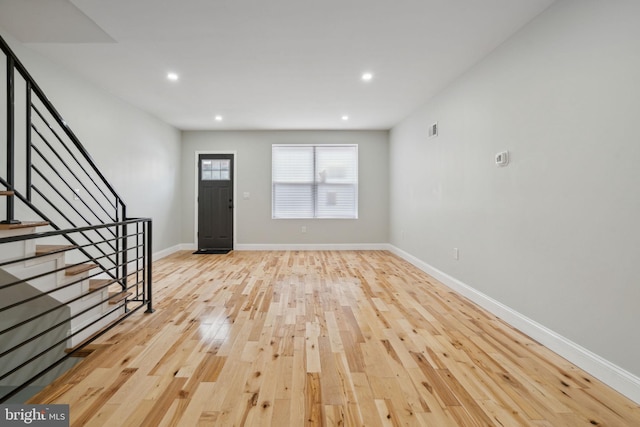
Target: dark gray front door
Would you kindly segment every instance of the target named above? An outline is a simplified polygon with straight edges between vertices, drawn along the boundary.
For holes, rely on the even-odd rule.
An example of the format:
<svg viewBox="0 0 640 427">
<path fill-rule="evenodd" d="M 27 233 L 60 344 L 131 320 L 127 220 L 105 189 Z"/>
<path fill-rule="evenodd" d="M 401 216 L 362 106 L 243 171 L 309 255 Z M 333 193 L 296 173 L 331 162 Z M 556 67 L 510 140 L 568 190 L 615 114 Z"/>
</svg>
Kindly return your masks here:
<svg viewBox="0 0 640 427">
<path fill-rule="evenodd" d="M 198 203 L 198 249 L 227 250 L 233 249 L 233 208 L 234 204 L 233 195 L 233 154 L 200 154 L 198 164 L 199 168 Z"/>
</svg>

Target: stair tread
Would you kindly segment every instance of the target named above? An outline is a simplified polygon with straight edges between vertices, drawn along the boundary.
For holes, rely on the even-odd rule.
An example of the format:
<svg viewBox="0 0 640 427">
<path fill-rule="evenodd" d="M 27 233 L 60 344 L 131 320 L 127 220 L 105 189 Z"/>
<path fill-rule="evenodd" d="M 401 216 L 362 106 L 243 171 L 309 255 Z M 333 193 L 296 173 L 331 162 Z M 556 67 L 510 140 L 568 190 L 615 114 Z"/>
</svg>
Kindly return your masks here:
<svg viewBox="0 0 640 427">
<path fill-rule="evenodd" d="M 13 196 L 15 194 L 14 191 L 0 191 L 0 196 Z"/>
<path fill-rule="evenodd" d="M 109 279 L 91 279 L 89 282 L 89 290 L 93 291 L 94 290 L 98 289 L 111 282 L 111 280 Z"/>
<path fill-rule="evenodd" d="M 8 230 L 26 228 L 46 226 L 50 225 L 49 224 L 49 222 L 45 221 L 22 221 L 24 222 L 13 224 L 0 224 L 0 230 Z"/>
<path fill-rule="evenodd" d="M 65 249 L 70 249 L 76 247 L 73 245 L 58 245 L 46 244 L 42 244 L 40 245 L 36 245 L 36 255 L 42 255 L 47 254 L 53 252 L 61 251 Z"/>
<path fill-rule="evenodd" d="M 116 304 L 126 298 L 132 295 L 132 292 L 127 292 L 121 291 L 119 292 L 110 292 L 109 294 L 109 298 L 113 297 L 115 298 L 109 299 L 109 304 L 112 305 Z"/>
<path fill-rule="evenodd" d="M 97 267 L 97 265 L 92 263 L 87 263 L 85 264 L 73 265 L 66 268 L 65 271 L 65 275 L 67 276 L 71 276 L 80 274 L 91 270 Z"/>
</svg>

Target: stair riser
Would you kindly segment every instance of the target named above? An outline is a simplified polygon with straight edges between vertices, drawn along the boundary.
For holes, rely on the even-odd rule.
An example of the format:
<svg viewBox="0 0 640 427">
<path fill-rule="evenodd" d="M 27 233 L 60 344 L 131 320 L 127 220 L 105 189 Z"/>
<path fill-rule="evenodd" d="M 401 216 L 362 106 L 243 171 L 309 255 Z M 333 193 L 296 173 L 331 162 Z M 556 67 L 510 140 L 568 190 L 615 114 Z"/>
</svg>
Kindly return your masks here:
<svg viewBox="0 0 640 427">
<path fill-rule="evenodd" d="M 101 290 L 88 295 L 85 297 L 73 302 L 68 305 L 71 311 L 71 315 L 75 315 L 75 314 L 80 312 L 91 306 L 96 304 L 102 301 L 102 304 L 96 307 L 91 311 L 96 310 L 100 313 L 104 312 L 108 307 L 108 303 L 106 300 L 108 296 L 108 290 Z"/>
<path fill-rule="evenodd" d="M 35 243 L 32 241 L 22 241 L 16 242 L 7 243 L 0 245 L 0 260 L 5 261 L 14 260 L 24 258 L 28 254 L 35 255 Z"/>
<path fill-rule="evenodd" d="M 108 304 L 103 303 L 76 317 L 71 319 L 71 331 L 79 330 L 83 326 L 91 323 L 95 321 L 105 312 L 108 310 Z M 93 326 L 87 329 L 92 333 L 95 332 L 96 328 Z M 93 305 L 99 301 L 96 301 L 92 303 Z M 72 312 L 72 317 L 74 314 Z M 76 310 L 79 312 L 80 310 Z"/>
<path fill-rule="evenodd" d="M 0 245 L 0 260 L 4 261 L 7 260 L 17 259 L 28 256 L 31 256 L 35 254 L 35 239 L 17 242 L 7 243 Z M 0 238 L 18 236 L 31 234 L 35 232 L 35 227 L 30 227 L 28 228 L 23 228 L 7 230 L 0 230 Z"/>
<path fill-rule="evenodd" d="M 26 279 L 43 274 L 48 273 L 64 266 L 60 259 L 48 259 L 50 260 L 31 266 L 25 266 L 25 263 L 13 264 L 9 267 L 5 268 L 6 271 L 20 279 Z M 29 284 L 43 292 L 47 292 L 57 288 L 59 279 L 61 273 L 51 273 L 37 279 L 28 280 Z M 54 296 L 55 298 L 60 300 L 58 297 Z"/>
</svg>

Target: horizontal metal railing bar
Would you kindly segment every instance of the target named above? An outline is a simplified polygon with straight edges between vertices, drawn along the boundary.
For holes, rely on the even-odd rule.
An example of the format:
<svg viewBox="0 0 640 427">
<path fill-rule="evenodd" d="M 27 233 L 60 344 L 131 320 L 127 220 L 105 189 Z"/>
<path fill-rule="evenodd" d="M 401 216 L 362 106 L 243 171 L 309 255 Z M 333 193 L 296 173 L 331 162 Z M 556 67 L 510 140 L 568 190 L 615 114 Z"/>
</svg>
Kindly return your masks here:
<svg viewBox="0 0 640 427">
<path fill-rule="evenodd" d="M 19 279 L 16 281 L 5 284 L 0 286 L 0 290 L 2 290 L 16 285 L 34 280 L 69 269 L 75 267 L 86 264 L 92 261 L 96 261 L 100 259 L 105 258 L 109 259 L 110 256 L 113 256 L 119 253 L 114 251 L 113 253 L 104 255 L 99 257 L 81 261 L 76 263 L 68 264 L 63 267 L 61 267 L 51 270 L 32 276 L 24 278 Z M 67 287 L 67 284 L 50 291 L 44 292 L 44 294 L 52 293 L 59 289 L 63 289 Z M 110 269 L 114 269 L 121 266 L 115 263 Z M 0 308 L 0 312 L 6 310 L 7 307 Z M 97 264 L 95 267 L 96 268 L 100 267 Z"/>
<path fill-rule="evenodd" d="M 90 275 L 86 277 L 82 277 L 76 280 L 39 294 L 37 295 L 0 308 L 0 312 L 2 312 L 42 297 L 70 287 L 90 278 L 97 276 L 105 272 L 101 271 Z M 86 260 L 78 263 L 72 264 L 27 278 L 21 279 L 17 281 L 6 284 L 0 287 L 0 290 L 14 286 L 47 276 L 76 266 L 85 264 Z M 111 269 L 116 270 L 125 264 L 115 264 Z M 117 281 L 123 278 L 121 277 L 114 277 L 113 280 Z M 74 301 L 77 299 L 66 301 L 67 304 Z M 134 258 L 134 262 L 140 260 Z M 5 332 L 1 330 L 0 335 Z"/>
<path fill-rule="evenodd" d="M 88 225 L 92 224 L 92 222 L 86 219 L 78 210 L 60 191 L 57 186 L 53 185 L 53 183 L 42 173 L 38 167 L 32 164 L 32 168 L 58 195 L 65 202 L 67 206 L 74 210 L 85 222 Z M 52 165 L 45 158 L 45 162 L 68 188 L 70 192 L 74 192 L 72 186 L 67 182 L 62 177 L 58 171 L 54 169 Z M 90 208 L 85 201 L 80 198 L 79 200 L 83 203 L 85 207 L 89 210 L 100 223 L 104 223 L 106 221 L 101 218 L 94 212 Z M 115 220 L 108 215 L 108 219 L 112 222 Z M 41 153 L 36 149 L 34 150 L 41 155 Z M 34 187 L 32 183 L 32 188 Z"/>
<path fill-rule="evenodd" d="M 20 284 L 29 282 L 35 280 L 75 267 L 85 264 L 87 264 L 87 260 L 75 263 L 66 265 L 63 267 L 61 267 L 28 277 L 19 279 L 15 281 L 0 286 L 0 291 Z M 5 307 L 0 307 L 0 312 L 4 311 L 10 308 L 12 308 L 18 305 L 22 302 L 26 302 L 31 301 L 39 297 L 33 297 L 29 299 L 21 301 Z M 66 284 L 49 291 L 40 293 L 43 295 L 47 295 L 61 289 L 65 289 L 70 284 Z M 75 282 L 70 283 L 75 285 Z M 97 264 L 95 268 L 98 268 Z"/>
<path fill-rule="evenodd" d="M 81 248 L 72 245 L 68 245 L 68 247 L 64 247 L 59 249 L 44 253 L 34 255 L 26 257 L 20 258 L 4 261 L 0 263 L 0 268 L 14 264 L 30 261 L 40 258 L 42 258 L 53 255 L 64 253 L 75 250 Z M 87 244 L 86 246 L 91 244 Z"/>
<path fill-rule="evenodd" d="M 119 226 L 140 223 L 148 223 L 153 220 L 150 218 L 140 217 L 142 218 L 130 218 L 122 221 L 111 223 L 94 225 L 69 229 L 61 229 L 53 231 L 42 232 L 38 232 L 25 235 L 9 236 L 0 238 L 0 244 L 11 242 L 23 241 L 49 237 L 59 236 L 67 234 L 80 233 L 80 232 L 103 228 Z"/>
<path fill-rule="evenodd" d="M 0 312 L 8 310 L 43 297 L 68 288 L 78 284 L 87 279 L 97 276 L 104 272 L 100 272 L 92 274 L 86 277 L 82 277 L 73 281 L 44 292 L 40 292 L 38 295 L 24 299 L 12 304 L 0 308 Z M 8 285 L 3 285 L 2 289 L 3 289 L 25 283 L 28 283 L 27 280 L 21 280 Z M 30 279 L 28 280 L 34 280 L 52 274 L 51 272 L 47 272 Z M 69 303 L 75 301 L 74 299 L 66 302 Z M 66 269 L 64 268 L 58 269 L 58 271 Z M 0 335 L 5 332 L 1 330 Z M 117 267 L 113 267 L 114 270 Z"/>
<path fill-rule="evenodd" d="M 18 280 L 1 286 L 0 290 L 12 287 L 33 280 L 48 276 L 53 273 L 57 273 L 79 265 L 87 264 L 86 260 L 73 264 L 69 264 L 59 268 L 41 273 L 34 276 Z M 98 272 L 81 277 L 78 279 L 45 292 L 41 292 L 42 295 L 52 294 L 61 289 L 65 289 L 73 285 L 105 273 L 105 271 L 98 271 Z M 32 301 L 40 297 L 41 295 L 28 298 L 7 306 L 0 308 L 0 312 L 5 311 L 10 308 L 16 307 L 22 303 Z M 143 257 L 139 255 L 126 263 L 130 266 L 137 265 L 143 261 Z M 110 279 L 116 281 L 130 277 L 135 272 L 127 274 L 127 277 L 117 276 Z M 124 266 L 124 263 L 116 264 L 114 263 L 110 270 L 116 270 Z M 135 267 L 139 270 L 143 269 L 143 267 Z M 135 249 L 138 247 L 134 247 L 131 249 Z M 99 268 L 97 264 L 95 268 Z"/>
<path fill-rule="evenodd" d="M 97 242 L 95 243 L 87 243 L 83 245 L 70 245 L 69 247 L 56 250 L 48 252 L 27 257 L 20 258 L 6 261 L 0 263 L 0 268 L 17 263 L 29 261 L 49 256 L 71 251 L 77 250 L 94 246 L 103 242 Z M 139 232 L 106 240 L 105 242 L 115 242 L 121 240 L 135 237 L 142 233 Z M 115 253 L 120 253 L 123 251 L 119 251 Z"/>
<path fill-rule="evenodd" d="M 89 174 L 69 148 L 64 142 L 48 121 L 45 118 L 38 108 L 32 103 L 30 105 L 44 123 L 50 130 L 56 138 L 60 143 L 66 150 L 76 163 L 86 175 L 114 209 L 117 209 L 116 205 L 110 201 L 108 196 L 103 192 L 102 188 L 98 185 L 90 174 Z M 45 142 L 46 140 L 38 130 L 36 129 L 33 123 L 32 126 Z M 52 151 L 55 151 L 48 143 L 47 144 Z M 85 190 L 87 190 L 85 186 Z"/>
<path fill-rule="evenodd" d="M 23 78 L 31 84 L 32 90 L 40 100 L 52 116 L 61 127 L 81 154 L 89 164 L 96 174 L 109 190 L 124 207 L 125 205 L 122 199 L 115 190 L 111 184 L 102 173 L 97 166 L 95 162 L 85 148 L 80 142 L 78 138 L 66 123 L 60 114 L 49 100 L 43 91 L 36 82 L 2 37 L 0 37 L 0 48 L 7 56 L 13 58 L 14 64 L 14 68 L 20 73 Z"/>
</svg>

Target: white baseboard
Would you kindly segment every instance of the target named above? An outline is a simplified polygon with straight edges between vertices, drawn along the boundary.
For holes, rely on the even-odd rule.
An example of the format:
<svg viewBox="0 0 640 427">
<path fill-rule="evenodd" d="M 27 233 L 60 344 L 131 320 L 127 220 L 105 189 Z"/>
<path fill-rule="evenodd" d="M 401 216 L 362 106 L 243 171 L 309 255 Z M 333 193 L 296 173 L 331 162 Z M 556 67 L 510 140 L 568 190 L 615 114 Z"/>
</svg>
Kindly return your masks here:
<svg viewBox="0 0 640 427">
<path fill-rule="evenodd" d="M 389 250 L 390 246 L 385 243 L 364 243 L 362 244 L 237 244 L 234 249 L 238 251 L 281 251 L 285 250 L 292 251 L 323 250 Z"/>
<path fill-rule="evenodd" d="M 388 250 L 404 259 L 441 282 L 443 284 L 471 300 L 485 309 L 566 359 L 635 402 L 640 404 L 640 378 L 614 364 L 585 348 L 577 344 L 479 291 L 408 253 L 392 245 L 388 245 Z"/>
<path fill-rule="evenodd" d="M 179 244 L 173 246 L 154 253 L 153 256 L 153 261 L 156 261 L 163 258 L 168 256 L 176 252 L 183 250 L 188 250 L 191 248 L 185 247 L 189 245 L 190 244 Z"/>
<path fill-rule="evenodd" d="M 179 251 L 180 250 L 189 250 L 196 251 L 197 249 L 197 245 L 194 243 L 183 243 L 179 245 L 180 247 Z"/>
</svg>

